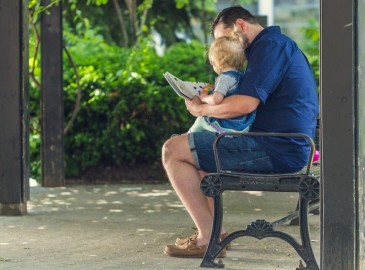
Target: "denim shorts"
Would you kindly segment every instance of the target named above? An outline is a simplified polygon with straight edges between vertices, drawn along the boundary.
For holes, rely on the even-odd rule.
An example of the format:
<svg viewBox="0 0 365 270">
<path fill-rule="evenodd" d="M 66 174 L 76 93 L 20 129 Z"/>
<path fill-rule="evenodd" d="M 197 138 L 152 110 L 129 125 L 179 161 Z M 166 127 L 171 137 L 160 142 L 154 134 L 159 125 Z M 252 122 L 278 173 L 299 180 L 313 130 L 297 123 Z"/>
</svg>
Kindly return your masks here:
<svg viewBox="0 0 365 270">
<path fill-rule="evenodd" d="M 226 171 L 236 171 L 254 173 L 269 173 L 275 171 L 273 162 L 265 150 L 260 147 L 254 137 L 245 136 L 239 137 L 234 137 L 227 135 L 219 141 L 217 149 L 218 149 L 221 170 Z M 188 134 L 189 138 L 189 144 L 197 169 L 210 173 L 217 172 L 213 149 L 213 143 L 218 133 L 204 131 L 202 132 L 193 132 Z"/>
</svg>

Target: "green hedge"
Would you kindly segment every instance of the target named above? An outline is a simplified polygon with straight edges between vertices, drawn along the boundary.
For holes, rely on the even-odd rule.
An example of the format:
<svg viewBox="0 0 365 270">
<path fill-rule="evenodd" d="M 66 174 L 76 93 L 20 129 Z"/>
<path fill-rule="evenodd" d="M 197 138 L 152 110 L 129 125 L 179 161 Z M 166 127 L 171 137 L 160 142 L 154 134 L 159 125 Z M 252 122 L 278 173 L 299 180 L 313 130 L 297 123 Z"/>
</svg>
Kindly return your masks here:
<svg viewBox="0 0 365 270">
<path fill-rule="evenodd" d="M 167 50 L 163 57 L 157 55 L 150 40 L 146 38 L 139 41 L 139 46 L 129 49 L 105 43 L 102 37 L 95 35 L 91 32 L 87 32 L 82 38 L 67 34 L 67 48 L 76 64 L 80 79 L 82 100 L 79 112 L 72 127 L 65 137 L 65 151 L 66 177 L 72 177 L 79 176 L 90 167 L 98 167 L 128 165 L 136 163 L 151 163 L 160 162 L 161 149 L 163 142 L 173 134 L 186 132 L 195 119 L 186 110 L 183 99 L 179 98 L 165 80 L 162 75 L 166 70 L 187 80 L 212 80 L 212 74 L 205 60 L 205 49 L 203 45 L 197 42 L 176 44 Z M 40 167 L 39 156 L 39 90 L 34 85 L 31 89 L 31 105 L 33 126 L 31 130 L 31 151 L 32 173 L 34 177 L 39 176 Z M 64 100 L 65 120 L 66 124 L 74 108 L 77 94 L 77 84 L 76 75 L 65 53 L 64 58 Z"/>
</svg>

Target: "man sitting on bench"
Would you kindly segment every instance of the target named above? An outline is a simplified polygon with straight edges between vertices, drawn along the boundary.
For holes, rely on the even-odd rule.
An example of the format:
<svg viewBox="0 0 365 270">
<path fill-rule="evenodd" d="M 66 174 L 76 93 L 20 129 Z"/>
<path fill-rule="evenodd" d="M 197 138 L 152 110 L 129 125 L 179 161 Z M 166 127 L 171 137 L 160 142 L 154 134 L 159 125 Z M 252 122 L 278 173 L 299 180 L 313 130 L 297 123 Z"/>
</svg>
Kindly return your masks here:
<svg viewBox="0 0 365 270">
<path fill-rule="evenodd" d="M 318 112 L 318 100 L 315 80 L 310 66 L 306 58 L 294 41 L 282 34 L 280 28 L 276 26 L 264 28 L 258 23 L 253 15 L 241 6 L 232 6 L 221 11 L 216 18 L 212 25 L 212 31 L 213 39 L 228 35 L 233 31 L 239 33 L 246 42 L 246 55 L 248 63 L 243 80 L 240 84 L 242 95 L 236 95 L 225 98 L 221 104 L 215 105 L 203 104 L 197 96 L 192 101 L 186 100 L 187 110 L 194 116 L 208 116 L 218 118 L 230 118 L 250 113 L 256 109 L 256 118 L 251 127 L 250 132 L 303 133 L 313 137 L 315 133 L 316 119 Z M 203 176 L 216 171 L 213 149 L 213 143 L 218 133 L 208 132 L 197 132 L 172 137 L 165 142 L 162 151 L 163 164 L 171 184 L 190 215 L 197 228 L 197 233 L 185 239 L 179 239 L 172 244 L 166 246 L 164 252 L 170 256 L 183 257 L 203 257 L 207 248 L 211 232 L 213 207 L 212 198 L 205 197 L 200 190 L 200 182 Z M 232 171 L 244 171 L 262 173 L 281 173 L 298 171 L 306 165 L 309 155 L 309 146 L 300 139 L 271 137 L 244 136 L 244 137 L 226 137 L 219 143 L 218 150 L 222 169 Z M 219 256 L 225 257 L 225 250 Z"/>
</svg>

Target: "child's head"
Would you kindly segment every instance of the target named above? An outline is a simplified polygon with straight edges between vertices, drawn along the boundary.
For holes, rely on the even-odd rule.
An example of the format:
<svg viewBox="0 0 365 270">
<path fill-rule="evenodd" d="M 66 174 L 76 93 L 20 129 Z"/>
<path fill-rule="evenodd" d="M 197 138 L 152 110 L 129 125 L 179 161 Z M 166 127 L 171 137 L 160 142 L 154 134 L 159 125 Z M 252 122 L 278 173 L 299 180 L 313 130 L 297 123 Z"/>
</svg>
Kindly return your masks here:
<svg viewBox="0 0 365 270">
<path fill-rule="evenodd" d="M 243 66 L 246 60 L 245 53 L 245 49 L 244 42 L 241 36 L 234 32 L 229 36 L 223 36 L 214 40 L 208 52 L 208 56 L 210 64 L 212 65 L 214 69 L 218 74 L 222 73 L 225 69 L 233 69 L 240 70 Z"/>
</svg>

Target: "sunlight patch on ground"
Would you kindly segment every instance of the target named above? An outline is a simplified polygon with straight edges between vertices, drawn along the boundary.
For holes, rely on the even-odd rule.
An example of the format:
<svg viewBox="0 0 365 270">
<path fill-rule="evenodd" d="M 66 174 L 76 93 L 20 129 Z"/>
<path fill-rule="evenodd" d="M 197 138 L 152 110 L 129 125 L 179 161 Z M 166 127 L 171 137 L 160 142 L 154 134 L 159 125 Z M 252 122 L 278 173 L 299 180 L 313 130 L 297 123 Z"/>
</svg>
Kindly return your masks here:
<svg viewBox="0 0 365 270">
<path fill-rule="evenodd" d="M 118 192 L 116 191 L 109 191 L 105 193 L 104 196 L 109 196 L 118 194 Z"/>
<path fill-rule="evenodd" d="M 55 200 L 52 202 L 58 205 L 63 205 L 70 206 L 71 204 L 71 203 L 61 200 Z"/>
<path fill-rule="evenodd" d="M 104 200 L 98 200 L 96 203 L 96 204 L 101 205 L 108 204 L 108 201 Z"/>
<path fill-rule="evenodd" d="M 152 192 L 143 193 L 135 191 L 129 192 L 126 193 L 129 195 L 139 197 L 152 197 L 167 196 L 171 194 L 173 192 L 170 190 L 152 190 Z"/>
<path fill-rule="evenodd" d="M 137 229 L 137 232 L 151 232 L 154 230 L 150 229 Z"/>
<path fill-rule="evenodd" d="M 161 212 L 161 210 L 148 210 L 144 211 L 144 213 L 150 213 Z"/>
<path fill-rule="evenodd" d="M 120 209 L 119 209 L 110 209 L 109 212 L 114 213 L 120 213 L 124 211 Z"/>
<path fill-rule="evenodd" d="M 133 191 L 141 191 L 142 189 L 142 187 L 120 187 L 119 190 L 120 192 Z"/>
<path fill-rule="evenodd" d="M 70 196 L 73 194 L 70 192 L 61 192 L 60 195 L 63 196 Z"/>
<path fill-rule="evenodd" d="M 177 203 L 166 203 L 167 206 L 175 208 L 183 208 L 184 207 L 182 203 L 181 203 L 175 202 Z"/>
<path fill-rule="evenodd" d="M 243 193 L 246 193 L 251 195 L 260 197 L 263 196 L 263 192 L 261 191 L 243 191 Z"/>
<path fill-rule="evenodd" d="M 113 201 L 112 204 L 118 205 L 122 205 L 124 203 L 120 201 Z"/>
<path fill-rule="evenodd" d="M 51 201 L 42 201 L 41 200 L 42 204 L 46 205 L 50 205 L 54 203 Z"/>
</svg>

